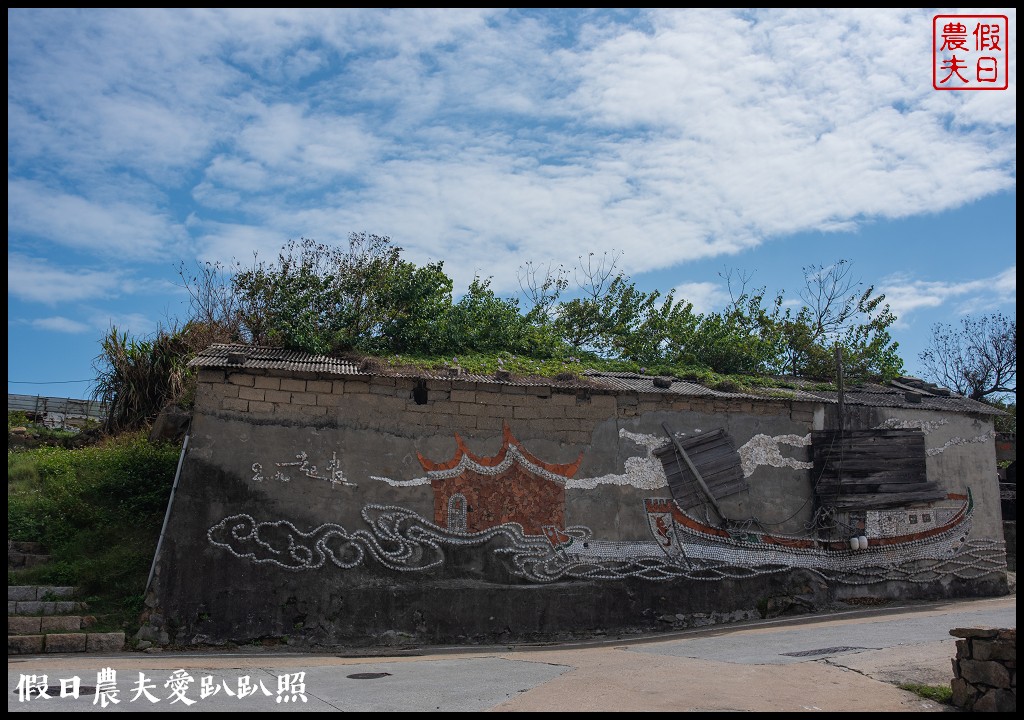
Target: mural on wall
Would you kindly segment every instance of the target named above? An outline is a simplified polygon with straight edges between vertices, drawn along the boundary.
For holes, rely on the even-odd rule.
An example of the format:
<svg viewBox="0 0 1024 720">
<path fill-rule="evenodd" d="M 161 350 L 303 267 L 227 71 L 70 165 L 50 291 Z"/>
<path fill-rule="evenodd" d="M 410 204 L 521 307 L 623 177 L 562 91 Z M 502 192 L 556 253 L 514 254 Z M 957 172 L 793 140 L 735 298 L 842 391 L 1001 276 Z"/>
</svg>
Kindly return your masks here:
<svg viewBox="0 0 1024 720">
<path fill-rule="evenodd" d="M 967 541 L 973 510 L 973 500 L 968 492 L 966 496 L 952 495 L 948 498 L 958 505 L 936 508 L 923 514 L 946 519 L 916 528 L 896 523 L 887 527 L 877 521 L 872 524 L 871 537 L 860 535 L 849 538 L 824 540 L 815 537 L 781 535 L 754 528 L 741 528 L 710 524 L 684 512 L 675 501 L 664 499 L 647 499 L 644 504 L 650 518 L 654 518 L 665 552 L 689 563 L 724 562 L 752 567 L 779 566 L 784 569 L 800 567 L 817 571 L 829 577 L 873 576 L 894 566 L 924 560 L 952 559 Z"/>
<path fill-rule="evenodd" d="M 348 481 L 341 469 L 336 452 L 332 453 L 332 460 L 327 464 L 326 475 L 319 474 L 317 466 L 309 464 L 307 453 L 303 451 L 298 454 L 294 462 L 275 463 L 275 467 L 282 468 L 294 467 L 306 477 L 314 479 L 320 479 L 328 481 L 332 486 L 340 485 L 352 487 L 357 487 L 356 483 Z M 264 480 L 262 464 L 256 462 L 251 467 L 253 481 L 260 482 Z M 283 482 L 290 482 L 291 477 L 279 470 L 271 478 Z"/>
<path fill-rule="evenodd" d="M 434 494 L 435 514 L 434 521 L 437 525 L 469 532 L 479 532 L 504 523 L 517 523 L 530 535 L 540 535 L 544 526 L 562 527 L 564 523 L 566 481 L 575 474 L 583 458 L 583 452 L 574 463 L 552 464 L 538 459 L 524 449 L 506 424 L 503 430 L 503 445 L 494 456 L 484 457 L 473 454 L 459 435 L 455 434 L 457 449 L 455 455 L 446 462 L 434 462 L 417 453 L 418 460 L 429 476 Z"/>
<path fill-rule="evenodd" d="M 971 492 L 912 510 L 867 512 L 854 536 L 824 540 L 812 535 L 788 536 L 766 532 L 749 524 L 713 523 L 691 516 L 671 498 L 647 498 L 636 509 L 645 514 L 651 534 L 648 540 L 607 540 L 594 537 L 590 527 L 564 526 L 566 489 L 571 487 L 584 456 L 565 464 L 548 463 L 527 451 L 505 424 L 501 448 L 492 456 L 475 455 L 457 433 L 455 455 L 441 462 L 418 456 L 426 476 L 408 481 L 381 480 L 398 487 L 430 484 L 434 495 L 434 518 L 430 520 L 401 506 L 367 504 L 360 513 L 368 529 L 348 530 L 337 523 L 326 523 L 306 533 L 287 520 L 259 521 L 247 513 L 228 516 L 207 531 L 208 541 L 241 559 L 295 571 L 317 570 L 330 565 L 346 570 L 373 560 L 392 570 L 420 573 L 445 563 L 445 547 L 479 547 L 506 559 L 513 573 L 537 583 L 567 578 L 612 579 L 631 577 L 658 580 L 684 578 L 707 581 L 755 576 L 802 568 L 841 583 L 861 584 L 887 580 L 930 581 L 942 576 L 977 577 L 1006 567 L 1002 542 L 984 539 L 968 540 L 973 510 Z M 665 439 L 620 431 L 619 436 L 647 448 L 646 454 L 625 460 L 626 474 L 584 479 L 581 489 L 610 483 L 657 489 L 666 487 L 663 465 L 652 457 L 655 449 L 665 445 Z M 806 445 L 801 436 L 761 436 L 757 443 L 745 445 L 757 464 L 775 464 L 778 444 Z M 295 462 L 275 464 L 298 469 L 305 477 L 347 484 L 335 452 L 327 476 L 321 476 L 302 452 Z M 252 481 L 263 481 L 258 463 L 254 463 Z M 277 479 L 289 480 L 280 470 Z"/>
<path fill-rule="evenodd" d="M 646 448 L 645 455 L 633 455 L 624 459 L 624 473 L 611 473 L 600 476 L 577 478 L 573 474 L 562 476 L 555 474 L 558 482 L 568 490 L 591 490 L 603 485 L 615 485 L 630 486 L 638 489 L 653 490 L 664 488 L 667 482 L 662 463 L 654 454 L 654 450 L 665 444 L 665 437 L 631 432 L 621 427 L 618 433 L 619 437 Z M 394 487 L 411 487 L 432 484 L 438 475 L 429 473 L 424 476 L 406 480 L 397 480 L 382 476 L 370 476 L 371 479 L 382 482 Z M 521 446 L 517 443 L 510 447 L 503 463 L 517 461 L 528 466 L 533 463 L 521 453 Z M 548 472 L 544 467 L 536 471 L 542 475 Z M 503 436 L 508 432 L 508 426 L 504 423 Z M 455 434 L 457 443 L 461 442 L 461 438 Z"/>
<path fill-rule="evenodd" d="M 772 436 L 757 434 L 738 449 L 741 460 L 741 466 L 744 477 L 749 477 L 759 467 L 765 465 L 773 467 L 789 467 L 795 469 L 809 469 L 813 467 L 813 463 L 782 455 L 781 446 L 803 447 L 811 445 L 811 434 L 802 436 L 791 434 Z"/>
</svg>

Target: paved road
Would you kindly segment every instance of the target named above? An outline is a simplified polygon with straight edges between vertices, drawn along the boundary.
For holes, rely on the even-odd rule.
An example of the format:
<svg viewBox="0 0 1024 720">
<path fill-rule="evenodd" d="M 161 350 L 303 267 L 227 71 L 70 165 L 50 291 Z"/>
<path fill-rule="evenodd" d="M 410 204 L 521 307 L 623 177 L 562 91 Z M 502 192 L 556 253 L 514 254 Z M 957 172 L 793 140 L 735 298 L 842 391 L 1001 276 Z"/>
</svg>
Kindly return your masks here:
<svg viewBox="0 0 1024 720">
<path fill-rule="evenodd" d="M 834 615 L 754 622 L 664 635 L 542 647 L 424 648 L 416 655 L 381 657 L 269 653 L 210 652 L 201 654 L 129 653 L 108 656 L 78 655 L 9 658 L 9 712 L 224 711 L 872 711 L 942 712 L 952 710 L 895 687 L 900 681 L 948 685 L 956 646 L 950 628 L 968 626 L 1016 627 L 1016 597 L 919 604 Z M 18 691 L 31 685 L 48 689 L 49 699 L 32 692 L 26 701 Z M 79 698 L 71 697 L 75 677 L 80 681 Z M 95 694 L 96 686 L 116 692 Z M 60 698 L 62 683 L 69 697 Z"/>
</svg>

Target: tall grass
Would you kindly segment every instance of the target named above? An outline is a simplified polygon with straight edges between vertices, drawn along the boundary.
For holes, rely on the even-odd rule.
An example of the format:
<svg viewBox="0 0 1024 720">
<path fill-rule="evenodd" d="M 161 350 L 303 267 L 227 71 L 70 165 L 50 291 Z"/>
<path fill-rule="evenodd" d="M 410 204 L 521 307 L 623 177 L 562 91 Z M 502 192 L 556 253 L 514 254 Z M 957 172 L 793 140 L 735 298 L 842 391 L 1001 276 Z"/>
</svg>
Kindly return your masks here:
<svg viewBox="0 0 1024 720">
<path fill-rule="evenodd" d="M 92 612 L 107 616 L 113 630 L 136 623 L 141 612 L 145 585 L 171 488 L 180 448 L 172 444 L 153 445 L 140 432 L 115 437 L 100 445 L 76 449 L 46 447 L 9 453 L 8 520 L 10 540 L 42 542 L 53 558 L 49 564 L 9 572 L 9 584 L 47 584 L 79 586 L 89 598 Z"/>
<path fill-rule="evenodd" d="M 146 427 L 153 421 L 166 404 L 179 400 L 188 394 L 193 376 L 186 364 L 194 353 L 192 338 L 195 328 L 187 325 L 183 330 L 170 332 L 162 329 L 149 339 L 130 338 L 113 326 L 101 342 L 102 351 L 94 363 L 96 374 L 93 397 L 106 403 L 109 409 L 104 429 L 111 434 Z"/>
</svg>

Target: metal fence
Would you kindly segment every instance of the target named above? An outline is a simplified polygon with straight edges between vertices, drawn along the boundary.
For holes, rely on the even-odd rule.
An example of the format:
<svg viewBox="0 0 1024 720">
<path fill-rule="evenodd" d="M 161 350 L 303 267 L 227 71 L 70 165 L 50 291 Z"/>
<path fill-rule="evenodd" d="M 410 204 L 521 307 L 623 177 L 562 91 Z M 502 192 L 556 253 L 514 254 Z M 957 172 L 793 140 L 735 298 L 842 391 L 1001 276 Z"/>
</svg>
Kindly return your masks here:
<svg viewBox="0 0 1024 720">
<path fill-rule="evenodd" d="M 54 428 L 83 427 L 87 420 L 102 421 L 106 415 L 106 404 L 98 401 L 78 399 L 9 394 L 9 412 L 19 411 L 25 413 L 30 421 L 42 424 Z"/>
</svg>

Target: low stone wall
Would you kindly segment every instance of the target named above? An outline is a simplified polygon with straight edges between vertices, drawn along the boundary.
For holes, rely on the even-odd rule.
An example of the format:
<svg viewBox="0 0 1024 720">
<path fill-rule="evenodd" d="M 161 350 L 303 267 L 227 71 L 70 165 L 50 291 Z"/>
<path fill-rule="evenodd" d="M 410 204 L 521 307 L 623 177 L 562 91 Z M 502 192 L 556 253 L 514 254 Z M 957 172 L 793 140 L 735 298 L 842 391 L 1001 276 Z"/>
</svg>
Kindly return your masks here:
<svg viewBox="0 0 1024 720">
<path fill-rule="evenodd" d="M 954 678 L 951 682 L 953 705 L 967 711 L 1015 712 L 1016 708 L 1016 629 L 980 627 L 976 628 L 953 628 L 949 633 L 957 638 L 957 657 L 952 661 Z"/>
</svg>

